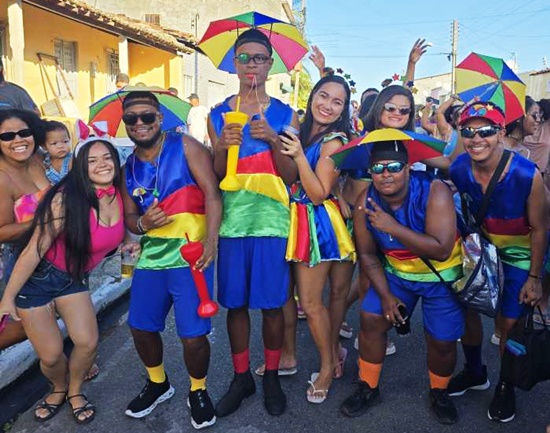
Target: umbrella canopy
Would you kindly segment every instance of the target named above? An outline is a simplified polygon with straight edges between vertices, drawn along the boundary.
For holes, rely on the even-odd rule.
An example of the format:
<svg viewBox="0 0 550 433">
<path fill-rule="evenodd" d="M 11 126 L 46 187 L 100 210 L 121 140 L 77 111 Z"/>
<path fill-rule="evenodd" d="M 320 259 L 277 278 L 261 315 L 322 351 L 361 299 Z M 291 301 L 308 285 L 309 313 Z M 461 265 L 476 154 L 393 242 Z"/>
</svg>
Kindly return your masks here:
<svg viewBox="0 0 550 433">
<path fill-rule="evenodd" d="M 504 111 L 507 124 L 523 116 L 525 112 L 524 108 L 525 104 L 526 86 L 502 59 L 483 55 L 475 53 L 471 53 L 456 67 L 456 81 L 457 93 L 464 102 L 468 102 L 477 97 L 482 101 L 491 102 L 498 106 Z"/>
<path fill-rule="evenodd" d="M 160 105 L 160 110 L 163 115 L 162 126 L 162 130 L 166 131 L 177 127 L 186 124 L 187 117 L 191 108 L 191 104 L 179 98 L 163 88 L 152 86 L 148 87 L 132 86 L 126 86 L 116 92 L 108 95 L 92 104 L 89 108 L 90 113 L 89 118 L 89 124 L 106 124 L 107 128 L 106 132 L 111 136 L 116 137 L 122 137 L 126 136 L 125 128 L 122 119 L 123 110 L 122 105 L 125 96 L 134 91 L 146 91 L 151 92 L 158 98 Z"/>
<path fill-rule="evenodd" d="M 238 36 L 248 29 L 254 28 L 265 34 L 270 40 L 273 50 L 273 64 L 269 74 L 284 73 L 292 69 L 308 51 L 308 46 L 298 29 L 293 25 L 256 12 L 250 12 L 236 16 L 211 22 L 201 40 L 198 46 L 210 59 L 217 68 L 225 72 L 235 73 L 234 61 L 235 53 L 233 47 Z"/>
<path fill-rule="evenodd" d="M 427 135 L 390 128 L 386 128 L 373 131 L 364 136 L 357 138 L 341 148 L 330 156 L 334 161 L 336 166 L 340 169 L 345 170 L 366 169 L 370 167 L 370 148 L 369 143 L 374 143 L 384 141 L 400 141 L 404 144 L 408 151 L 409 159 L 409 164 L 423 160 L 441 156 L 447 143 Z"/>
</svg>

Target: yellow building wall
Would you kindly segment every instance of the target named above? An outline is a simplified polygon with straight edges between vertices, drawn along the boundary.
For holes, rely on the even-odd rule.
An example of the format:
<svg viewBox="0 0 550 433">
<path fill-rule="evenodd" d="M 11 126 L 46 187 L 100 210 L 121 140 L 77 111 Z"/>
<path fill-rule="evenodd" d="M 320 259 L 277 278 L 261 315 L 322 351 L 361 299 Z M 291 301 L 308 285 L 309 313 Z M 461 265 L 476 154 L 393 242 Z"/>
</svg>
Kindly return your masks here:
<svg viewBox="0 0 550 433">
<path fill-rule="evenodd" d="M 46 72 L 57 93 L 56 69 L 53 61 L 48 59 L 44 61 L 45 67 L 41 70 L 37 56 L 39 52 L 51 55 L 55 55 L 54 42 L 57 39 L 76 43 L 76 75 L 77 89 L 74 95 L 75 103 L 82 118 L 87 121 L 89 105 L 110 92 L 108 74 L 108 50 L 118 52 L 118 36 L 85 25 L 23 3 L 23 15 L 25 36 L 24 67 L 24 86 L 39 107 L 54 96 L 45 75 Z M 142 82 L 167 88 L 168 86 L 181 87 L 182 60 L 179 56 L 159 49 L 143 46 L 130 41 L 128 45 L 129 55 L 129 72 L 131 84 Z M 0 1 L 0 20 L 7 21 L 6 1 Z M 9 74 L 10 54 L 8 45 L 5 55 L 6 59 L 6 79 L 10 80 Z M 64 86 L 61 80 L 59 85 Z"/>
</svg>

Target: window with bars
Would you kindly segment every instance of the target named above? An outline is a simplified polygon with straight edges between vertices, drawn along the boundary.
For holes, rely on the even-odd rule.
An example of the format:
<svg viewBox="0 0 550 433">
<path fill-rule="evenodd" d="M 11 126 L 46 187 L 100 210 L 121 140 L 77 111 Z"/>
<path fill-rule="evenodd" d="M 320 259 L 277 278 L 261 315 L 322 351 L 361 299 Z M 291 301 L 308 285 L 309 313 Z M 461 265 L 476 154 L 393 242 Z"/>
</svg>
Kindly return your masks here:
<svg viewBox="0 0 550 433">
<path fill-rule="evenodd" d="M 158 14 L 144 14 L 144 21 L 151 24 L 158 25 L 160 26 L 160 15 Z"/>
<path fill-rule="evenodd" d="M 73 97 L 77 96 L 78 85 L 77 60 L 76 50 L 77 52 L 76 42 L 57 39 L 54 42 L 54 48 L 55 56 L 58 60 L 63 74 L 58 69 L 56 72 L 56 79 L 58 90 L 58 94 L 62 97 L 70 97 L 67 87 L 69 87 Z"/>
<path fill-rule="evenodd" d="M 106 54 L 107 73 L 106 77 L 107 81 L 106 86 L 108 92 L 111 93 L 116 91 L 116 75 L 120 72 L 119 65 L 119 53 L 113 50 L 108 50 Z"/>
</svg>

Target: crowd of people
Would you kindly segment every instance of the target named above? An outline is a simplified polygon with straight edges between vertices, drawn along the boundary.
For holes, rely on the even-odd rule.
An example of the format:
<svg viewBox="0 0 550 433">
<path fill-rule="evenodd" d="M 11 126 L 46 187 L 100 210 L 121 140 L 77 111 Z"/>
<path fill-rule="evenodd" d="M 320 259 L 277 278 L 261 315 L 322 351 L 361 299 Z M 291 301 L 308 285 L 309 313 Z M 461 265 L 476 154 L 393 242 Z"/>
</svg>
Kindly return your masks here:
<svg viewBox="0 0 550 433">
<path fill-rule="evenodd" d="M 311 57 L 321 74 L 300 117 L 291 107 L 266 93 L 266 80 L 274 58 L 270 38 L 254 28 L 239 34 L 234 47 L 239 90 L 206 114 L 196 94 L 189 96 L 194 108 L 190 134 L 162 131 L 162 110 L 154 92 L 138 88 L 124 96 L 122 121 L 135 148 L 122 168 L 112 139 L 93 136 L 81 141 L 71 153 L 69 132 L 62 123 L 40 120 L 18 87 L 11 89 L 27 106 L 0 108 L 0 239 L 7 283 L 0 304 L 0 314 L 12 317 L 0 338 L 3 347 L 28 337 L 40 360 L 40 368 L 52 387 L 33 413 L 40 423 L 53 417 L 67 401 L 77 424 L 93 421 L 97 410 L 82 391 L 83 381 L 98 373 L 94 364 L 98 341 L 97 323 L 88 291 L 88 273 L 118 246 L 139 255 L 130 291 L 128 322 L 136 351 L 148 375 L 145 385 L 127 407 L 125 415 L 141 419 L 175 394 L 163 363 L 162 333 L 172 306 L 190 384 L 187 402 L 193 427 L 200 430 L 237 411 L 242 403 L 257 391 L 250 364 L 251 309 L 261 309 L 264 363 L 254 371 L 262 378 L 264 406 L 269 415 L 278 416 L 286 411 L 287 401 L 279 377 L 296 374 L 296 327 L 299 309 L 303 313 L 321 360 L 303 391 L 308 403 L 321 404 L 329 397 L 333 380 L 342 378 L 348 353 L 339 340 L 340 334 L 352 335 L 344 319 L 350 306 L 360 299 L 358 385 L 339 408 L 346 417 L 358 417 L 380 402 L 379 381 L 385 356 L 396 351 L 386 336 L 393 326 L 404 333 L 417 304 L 421 301 L 427 356 L 430 406 L 440 424 L 455 424 L 459 417 L 452 398 L 471 390 L 487 390 L 490 386 L 482 356 L 483 330 L 479 314 L 461 305 L 448 286 L 462 276 L 461 219 L 466 213 L 455 198 L 464 198 L 470 215 L 478 215 L 485 192 L 499 165 L 503 168 L 488 209 L 479 221 L 487 237 L 496 245 L 504 265 L 504 288 L 494 336 L 503 355 L 508 333 L 531 307 L 542 304 L 544 322 L 548 303 L 547 244 L 549 222 L 547 169 L 550 149 L 550 102 L 526 98 L 524 117 L 506 125 L 504 109 L 484 100 L 462 101 L 453 94 L 434 111 L 433 100 L 419 110 L 410 89 L 416 65 L 429 45 L 420 39 L 412 46 L 403 83 L 367 89 L 355 103 L 348 80 L 326 67 L 323 54 L 315 46 Z M 212 297 L 214 293 L 214 265 L 217 269 L 217 301 L 227 309 L 227 329 L 234 374 L 226 392 L 215 405 L 207 392 L 211 321 L 197 313 L 200 298 L 194 282 L 198 270 Z M 330 156 L 356 137 L 383 129 L 389 131 L 383 140 L 373 142 L 364 169 L 341 171 Z M 403 131 L 416 130 L 447 142 L 443 155 L 412 164 L 417 158 L 401 139 Z M 487 412 L 489 419 L 505 423 L 515 419 L 515 388 L 501 376 Z M 220 191 L 220 181 L 227 173 L 229 147 L 239 146 L 236 173 L 240 188 Z M 203 243 L 203 252 L 192 268 L 179 251 L 191 242 Z M 57 314 L 64 320 L 74 347 L 68 358 L 63 351 L 63 339 L 56 322 Z M 454 378 L 458 340 L 462 344 L 466 365 Z M 229 112 L 245 113 L 247 124 L 226 122 Z M 140 235 L 139 247 L 126 234 Z M 327 286 L 329 291 L 327 306 L 322 299 Z M 198 125 L 207 118 L 207 129 Z M 356 262 L 359 276 L 353 279 Z"/>
</svg>

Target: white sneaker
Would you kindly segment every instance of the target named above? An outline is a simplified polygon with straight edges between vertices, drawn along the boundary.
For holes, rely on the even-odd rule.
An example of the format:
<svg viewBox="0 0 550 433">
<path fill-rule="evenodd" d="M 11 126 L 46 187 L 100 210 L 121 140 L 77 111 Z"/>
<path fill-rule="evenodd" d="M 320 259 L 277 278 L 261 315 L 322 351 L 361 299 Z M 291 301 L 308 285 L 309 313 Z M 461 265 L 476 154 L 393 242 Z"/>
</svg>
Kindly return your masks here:
<svg viewBox="0 0 550 433">
<path fill-rule="evenodd" d="M 396 347 L 393 341 L 388 340 L 386 348 L 386 352 L 385 353 L 387 357 L 396 353 Z"/>
<path fill-rule="evenodd" d="M 491 344 L 499 346 L 500 344 L 500 336 L 499 336 L 494 333 L 493 333 L 490 340 Z"/>
<path fill-rule="evenodd" d="M 340 338 L 341 337 L 347 339 L 348 339 L 352 338 L 353 332 L 353 328 L 348 325 L 347 322 L 343 322 L 339 331 Z"/>
</svg>

